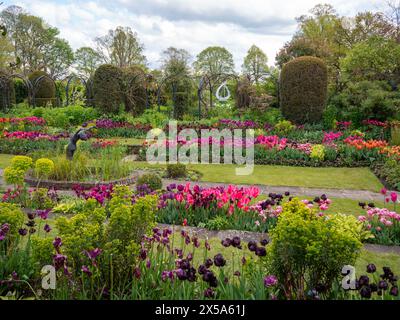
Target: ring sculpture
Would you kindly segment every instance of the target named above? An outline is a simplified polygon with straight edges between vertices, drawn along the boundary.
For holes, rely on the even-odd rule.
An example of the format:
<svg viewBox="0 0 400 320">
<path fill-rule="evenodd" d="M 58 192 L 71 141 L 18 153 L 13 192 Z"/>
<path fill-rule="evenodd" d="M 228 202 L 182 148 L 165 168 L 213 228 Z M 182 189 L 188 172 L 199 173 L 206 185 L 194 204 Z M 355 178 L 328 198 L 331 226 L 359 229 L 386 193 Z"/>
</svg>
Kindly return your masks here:
<svg viewBox="0 0 400 320">
<path fill-rule="evenodd" d="M 80 140 L 86 141 L 89 137 L 88 138 L 87 132 L 94 128 L 95 127 L 92 127 L 88 128 L 82 128 L 78 130 L 75 134 L 71 136 L 69 143 L 66 150 L 66 156 L 68 160 L 72 160 L 75 152 L 77 148 L 77 142 Z"/>
<path fill-rule="evenodd" d="M 225 80 L 218 88 L 216 92 L 216 97 L 220 102 L 224 102 L 228 100 L 230 100 L 229 99 L 231 95 L 229 90 L 227 86 L 227 82 Z M 224 96 L 221 96 L 221 93 L 222 89 L 225 94 Z"/>
</svg>

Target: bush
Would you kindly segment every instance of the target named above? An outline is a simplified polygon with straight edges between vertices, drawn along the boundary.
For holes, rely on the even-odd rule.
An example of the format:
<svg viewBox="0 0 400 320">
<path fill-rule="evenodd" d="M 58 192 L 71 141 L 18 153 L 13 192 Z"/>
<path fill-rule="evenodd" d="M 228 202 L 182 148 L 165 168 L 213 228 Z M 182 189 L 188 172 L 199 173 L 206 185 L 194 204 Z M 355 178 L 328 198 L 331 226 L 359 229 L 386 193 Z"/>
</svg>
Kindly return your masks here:
<svg viewBox="0 0 400 320">
<path fill-rule="evenodd" d="M 139 186 L 146 185 L 152 190 L 158 190 L 162 188 L 162 180 L 158 174 L 151 173 L 147 173 L 142 175 L 138 178 L 136 185 Z"/>
<path fill-rule="evenodd" d="M 327 97 L 327 68 L 324 62 L 318 58 L 305 56 L 292 60 L 283 66 L 280 79 L 280 99 L 282 112 L 285 118 L 297 124 L 312 123 L 321 121 Z"/>
<path fill-rule="evenodd" d="M 53 106 L 57 104 L 56 97 L 56 90 L 55 83 L 49 78 L 48 74 L 42 71 L 36 71 L 31 73 L 28 78 L 32 84 L 35 93 L 34 96 L 34 104 L 37 106 L 47 106 L 50 102 Z M 39 80 L 37 79 L 42 78 Z"/>
<path fill-rule="evenodd" d="M 12 79 L 8 79 L 7 77 L 7 73 L 3 72 L 0 69 L 0 110 L 4 111 L 8 109 L 13 105 L 11 104 L 15 104 L 15 91 Z"/>
<path fill-rule="evenodd" d="M 32 158 L 25 156 L 16 156 L 11 159 L 12 166 L 13 168 L 18 169 L 23 171 L 27 171 L 28 169 L 32 167 L 33 162 Z"/>
<path fill-rule="evenodd" d="M 125 110 L 132 113 L 137 116 L 140 115 L 145 111 L 147 98 L 146 95 L 146 76 L 144 72 L 139 66 L 133 66 L 123 69 L 123 84 L 125 104 Z"/>
<path fill-rule="evenodd" d="M 295 127 L 290 121 L 284 120 L 282 120 L 278 122 L 274 127 L 275 132 L 276 132 L 281 135 L 286 135 L 295 129 Z"/>
<path fill-rule="evenodd" d="M 35 173 L 38 178 L 47 178 L 53 171 L 55 166 L 53 161 L 47 158 L 41 158 L 35 161 Z"/>
<path fill-rule="evenodd" d="M 13 81 L 15 93 L 15 103 L 18 104 L 24 102 L 28 97 L 28 89 L 25 83 L 22 79 L 17 78 L 13 80 Z"/>
<path fill-rule="evenodd" d="M 119 111 L 122 103 L 123 105 L 123 89 L 122 84 L 123 74 L 121 69 L 117 67 L 112 65 L 107 64 L 105 65 L 101 65 L 95 72 L 93 80 L 93 89 L 95 104 L 95 106 L 105 113 L 115 113 Z"/>
<path fill-rule="evenodd" d="M 18 236 L 18 231 L 22 226 L 24 222 L 25 218 L 24 214 L 18 206 L 14 204 L 4 203 L 0 202 L 0 227 L 4 224 L 9 224 L 10 228 L 7 234 L 7 238 L 13 239 L 14 238 Z"/>
<path fill-rule="evenodd" d="M 384 81 L 363 81 L 355 83 L 348 83 L 346 88 L 339 94 L 331 98 L 330 104 L 336 107 L 339 111 L 338 120 L 352 121 L 356 125 L 361 125 L 363 120 L 372 119 L 383 121 L 393 118 L 399 113 L 400 95 L 397 91 L 393 91 L 391 87 Z"/>
<path fill-rule="evenodd" d="M 283 205 L 283 211 L 280 215 L 276 227 L 270 232 L 271 242 L 268 250 L 272 273 L 278 277 L 278 281 L 283 287 L 287 299 L 305 299 L 308 291 L 324 286 L 329 292 L 333 282 L 340 274 L 343 265 L 354 265 L 362 246 L 362 241 L 370 235 L 364 233 L 362 224 L 354 216 L 337 214 L 327 217 L 318 215 L 316 211 L 309 208 L 297 198 Z"/>
<path fill-rule="evenodd" d="M 187 169 L 185 165 L 180 163 L 176 163 L 178 164 L 168 164 L 167 167 L 167 177 L 175 179 L 176 178 L 181 178 L 186 177 L 187 173 Z"/>
<path fill-rule="evenodd" d="M 44 118 L 49 126 L 66 129 L 70 128 L 70 126 L 77 126 L 94 119 L 98 116 L 97 111 L 93 108 L 89 107 L 77 106 L 66 106 L 68 107 L 51 108 L 53 109 L 45 108 L 33 108 L 33 115 Z"/>
</svg>

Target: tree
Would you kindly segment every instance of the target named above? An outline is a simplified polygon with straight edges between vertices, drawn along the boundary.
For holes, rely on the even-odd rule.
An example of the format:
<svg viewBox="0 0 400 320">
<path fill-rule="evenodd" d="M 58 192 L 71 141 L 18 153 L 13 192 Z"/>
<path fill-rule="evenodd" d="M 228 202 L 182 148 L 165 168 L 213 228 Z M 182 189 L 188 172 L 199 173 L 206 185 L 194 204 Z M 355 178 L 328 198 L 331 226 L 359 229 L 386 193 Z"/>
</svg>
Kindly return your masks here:
<svg viewBox="0 0 400 320">
<path fill-rule="evenodd" d="M 212 107 L 213 94 L 216 89 L 216 85 L 220 84 L 221 80 L 226 80 L 226 74 L 234 74 L 234 67 L 233 56 L 228 50 L 223 47 L 208 47 L 202 51 L 197 55 L 197 59 L 194 63 L 194 66 L 197 73 L 201 75 L 206 75 L 208 79 L 207 81 L 207 85 L 209 92 L 210 107 Z"/>
<path fill-rule="evenodd" d="M 8 38 L 4 36 L 0 36 L 0 49 L 1 47 L 0 54 L 0 70 L 3 69 L 8 68 L 10 64 L 13 60 L 13 52 L 14 52 L 12 44 L 9 42 Z"/>
<path fill-rule="evenodd" d="M 365 41 L 360 43 L 355 46 L 341 62 L 341 65 L 344 73 L 349 79 L 354 81 L 371 80 L 382 80 L 399 82 L 400 50 L 400 45 L 395 41 L 390 39 L 386 39 L 382 37 L 373 37 Z"/>
<path fill-rule="evenodd" d="M 96 51 L 103 61 L 103 62 L 115 65 L 121 68 L 136 65 L 145 65 L 146 60 L 143 54 L 144 46 L 139 42 L 137 33 L 132 31 L 130 27 L 123 27 L 119 26 L 114 30 L 109 30 L 108 34 L 104 36 L 95 38 L 96 46 L 97 46 Z"/>
<path fill-rule="evenodd" d="M 234 67 L 233 56 L 228 50 L 223 47 L 218 47 L 209 47 L 200 52 L 197 56 L 197 59 L 194 64 L 196 71 L 200 73 L 207 74 L 211 76 L 215 76 L 221 74 L 227 74 L 234 73 Z"/>
<path fill-rule="evenodd" d="M 78 73 L 79 74 L 85 77 L 90 78 L 94 73 L 101 63 L 101 56 L 93 49 L 89 47 L 80 47 L 75 53 L 75 67 Z"/>
<path fill-rule="evenodd" d="M 163 50 L 162 67 L 163 70 L 166 75 L 183 74 L 188 75 L 190 67 L 189 65 L 191 58 L 189 52 L 184 49 L 179 49 L 172 47 L 170 47 L 164 51 Z"/>
<path fill-rule="evenodd" d="M 45 68 L 50 76 L 56 79 L 57 78 L 59 79 L 65 76 L 69 73 L 69 68 L 72 64 L 74 60 L 74 56 L 73 51 L 69 44 L 66 40 L 56 38 L 53 43 L 50 47 L 48 51 L 46 51 L 44 55 L 45 63 Z"/>
<path fill-rule="evenodd" d="M 268 59 L 265 53 L 261 49 L 254 45 L 248 50 L 246 57 L 244 58 L 244 62 L 242 67 L 245 74 L 250 76 L 252 80 L 257 84 L 261 78 L 267 74 L 268 74 L 269 68 L 267 64 Z"/>
<path fill-rule="evenodd" d="M 388 8 L 386 14 L 386 19 L 390 22 L 393 27 L 393 38 L 398 42 L 400 42 L 400 1 L 398 0 L 387 0 L 386 3 Z"/>
</svg>

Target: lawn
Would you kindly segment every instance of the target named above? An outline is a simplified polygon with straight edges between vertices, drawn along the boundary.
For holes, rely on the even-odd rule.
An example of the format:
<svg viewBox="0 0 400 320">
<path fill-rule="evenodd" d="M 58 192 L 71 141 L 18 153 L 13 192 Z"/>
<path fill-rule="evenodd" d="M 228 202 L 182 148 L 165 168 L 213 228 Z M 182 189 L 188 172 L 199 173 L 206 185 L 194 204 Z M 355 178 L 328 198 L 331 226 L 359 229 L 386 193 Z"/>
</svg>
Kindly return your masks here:
<svg viewBox="0 0 400 320">
<path fill-rule="evenodd" d="M 235 174 L 236 165 L 224 165 L 201 164 L 197 165 L 189 165 L 189 168 L 196 170 L 202 173 L 201 181 L 239 184 L 260 185 L 283 186 L 348 189 L 368 190 L 377 192 L 383 187 L 378 178 L 367 168 L 325 168 L 303 167 L 272 166 L 270 165 L 255 165 L 253 174 L 245 176 L 239 176 Z M 145 167 L 155 167 L 143 162 L 135 162 L 134 166 L 138 168 Z"/>
</svg>

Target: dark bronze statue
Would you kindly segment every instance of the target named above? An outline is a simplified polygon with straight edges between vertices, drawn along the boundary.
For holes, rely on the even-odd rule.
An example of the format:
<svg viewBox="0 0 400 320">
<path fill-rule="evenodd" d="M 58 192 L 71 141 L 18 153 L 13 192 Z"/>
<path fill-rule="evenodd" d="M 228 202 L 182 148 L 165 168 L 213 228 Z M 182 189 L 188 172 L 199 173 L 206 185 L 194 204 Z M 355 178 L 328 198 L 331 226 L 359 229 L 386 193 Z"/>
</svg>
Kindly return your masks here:
<svg viewBox="0 0 400 320">
<path fill-rule="evenodd" d="M 92 127 L 88 128 L 82 128 L 78 130 L 75 134 L 71 136 L 70 141 L 67 147 L 66 154 L 66 156 L 68 160 L 72 160 L 77 147 L 76 145 L 79 140 L 83 140 L 84 141 L 88 140 L 89 136 L 88 136 L 87 132 L 94 128 L 95 127 Z"/>
</svg>

